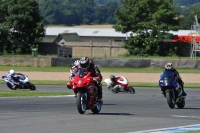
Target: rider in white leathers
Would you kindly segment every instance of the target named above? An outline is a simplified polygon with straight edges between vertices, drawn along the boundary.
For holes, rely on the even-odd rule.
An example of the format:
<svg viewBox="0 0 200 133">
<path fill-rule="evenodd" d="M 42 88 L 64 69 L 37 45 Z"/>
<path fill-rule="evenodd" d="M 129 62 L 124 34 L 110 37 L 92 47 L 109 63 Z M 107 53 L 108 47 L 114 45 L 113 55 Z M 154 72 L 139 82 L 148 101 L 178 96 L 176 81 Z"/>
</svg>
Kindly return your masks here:
<svg viewBox="0 0 200 133">
<path fill-rule="evenodd" d="M 20 75 L 25 76 L 23 74 L 16 72 L 12 69 L 8 72 L 7 78 L 8 77 L 9 82 L 12 86 L 13 89 L 15 89 L 16 85 L 14 84 L 20 84 L 20 79 L 18 82 L 15 76 L 16 75 Z"/>
</svg>

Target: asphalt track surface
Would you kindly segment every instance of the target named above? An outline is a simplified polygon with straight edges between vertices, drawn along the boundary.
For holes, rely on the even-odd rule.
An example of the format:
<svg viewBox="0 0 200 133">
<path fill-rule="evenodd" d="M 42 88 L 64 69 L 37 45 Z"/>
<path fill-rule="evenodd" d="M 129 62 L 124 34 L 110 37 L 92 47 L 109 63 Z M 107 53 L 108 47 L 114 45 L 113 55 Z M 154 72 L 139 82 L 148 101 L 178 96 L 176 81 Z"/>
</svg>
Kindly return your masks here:
<svg viewBox="0 0 200 133">
<path fill-rule="evenodd" d="M 200 90 L 196 89 L 185 89 L 188 95 L 186 99 L 186 105 L 184 109 L 170 109 L 167 104 L 166 100 L 160 92 L 159 88 L 143 88 L 135 87 L 136 93 L 134 94 L 122 93 L 114 94 L 110 92 L 105 88 L 103 90 L 104 103 L 101 112 L 98 114 L 94 114 L 88 109 L 84 115 L 79 114 L 76 108 L 75 98 L 73 96 L 69 97 L 45 97 L 23 98 L 0 98 L 0 133 L 123 133 L 132 132 L 155 129 L 182 126 L 196 124 L 200 124 Z M 72 91 L 63 86 L 37 86 L 37 91 Z M 0 89 L 9 89 L 4 85 L 0 85 Z"/>
</svg>

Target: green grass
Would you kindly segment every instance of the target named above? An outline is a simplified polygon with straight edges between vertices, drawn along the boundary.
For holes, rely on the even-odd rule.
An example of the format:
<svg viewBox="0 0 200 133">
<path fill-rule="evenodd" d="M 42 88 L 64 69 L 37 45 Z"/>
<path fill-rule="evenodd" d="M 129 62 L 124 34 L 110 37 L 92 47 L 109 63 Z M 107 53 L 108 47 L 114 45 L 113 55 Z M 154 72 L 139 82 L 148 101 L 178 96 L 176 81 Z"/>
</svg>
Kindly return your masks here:
<svg viewBox="0 0 200 133">
<path fill-rule="evenodd" d="M 47 72 L 69 72 L 70 67 L 68 66 L 52 67 L 48 66 L 42 67 L 24 66 L 6 66 L 0 65 L 0 71 L 9 71 L 10 69 L 14 69 L 16 71 L 30 71 Z M 110 67 L 99 67 L 100 71 L 103 72 L 125 72 L 130 73 L 128 72 L 137 73 L 160 73 L 162 72 L 164 68 L 130 68 L 120 67 L 116 68 Z M 180 73 L 200 73 L 200 69 L 195 69 L 183 68 L 179 68 L 177 69 Z"/>
<path fill-rule="evenodd" d="M 39 91 L 35 90 L 37 91 L 23 90 L 0 90 L 0 97 L 31 97 L 46 96 L 55 96 L 66 95 L 70 95 L 73 93 L 65 92 L 43 92 Z"/>
<path fill-rule="evenodd" d="M 43 81 L 39 80 L 31 80 L 31 83 L 35 84 L 37 88 L 37 85 L 53 85 L 66 86 L 66 85 L 68 81 L 56 81 L 42 80 Z M 130 85 L 134 87 L 156 87 L 160 88 L 159 87 L 157 83 L 144 83 L 130 82 Z M 188 83 L 183 86 L 186 88 L 198 88 L 196 89 L 200 88 L 200 83 Z M 5 82 L 0 80 L 0 84 L 6 84 Z M 102 85 L 105 86 L 106 86 L 106 82 L 105 84 L 102 80 Z"/>
</svg>

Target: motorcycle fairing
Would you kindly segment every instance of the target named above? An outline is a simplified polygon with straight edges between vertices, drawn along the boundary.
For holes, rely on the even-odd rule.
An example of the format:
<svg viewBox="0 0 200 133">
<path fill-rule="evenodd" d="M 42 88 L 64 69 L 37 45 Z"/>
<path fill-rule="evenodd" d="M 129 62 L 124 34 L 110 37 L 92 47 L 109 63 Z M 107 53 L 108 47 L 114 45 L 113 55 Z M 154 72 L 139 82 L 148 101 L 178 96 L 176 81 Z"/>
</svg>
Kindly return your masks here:
<svg viewBox="0 0 200 133">
<path fill-rule="evenodd" d="M 125 77 L 121 76 L 119 77 L 117 77 L 117 82 L 118 82 L 123 85 L 127 85 L 128 83 L 128 81 Z"/>
<path fill-rule="evenodd" d="M 162 73 L 159 81 L 159 85 L 164 92 L 166 89 L 177 88 L 178 86 L 178 81 L 177 83 L 175 76 L 174 78 L 174 73 L 170 71 L 163 71 L 163 73 Z"/>
<path fill-rule="evenodd" d="M 72 80 L 73 86 L 73 90 L 75 94 L 77 94 L 79 90 L 80 91 L 84 92 L 87 96 L 86 95 L 87 99 L 87 109 L 89 109 L 92 107 L 90 106 L 94 104 L 94 102 L 95 96 L 97 95 L 97 91 L 98 91 L 97 87 L 94 85 L 94 81 L 93 81 L 91 76 L 90 75 L 91 73 L 84 70 L 85 69 L 79 68 L 76 74 L 75 73 L 75 77 Z"/>
</svg>

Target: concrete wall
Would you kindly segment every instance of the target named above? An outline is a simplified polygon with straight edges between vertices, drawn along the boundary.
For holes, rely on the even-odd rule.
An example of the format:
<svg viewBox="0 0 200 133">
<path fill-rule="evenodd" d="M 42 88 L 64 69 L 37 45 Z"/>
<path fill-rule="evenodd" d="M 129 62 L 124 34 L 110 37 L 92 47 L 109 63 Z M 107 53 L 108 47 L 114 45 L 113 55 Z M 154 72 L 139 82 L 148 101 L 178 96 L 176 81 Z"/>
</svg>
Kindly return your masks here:
<svg viewBox="0 0 200 133">
<path fill-rule="evenodd" d="M 171 62 L 173 63 L 175 68 L 192 68 L 199 69 L 200 67 L 200 60 L 182 60 L 158 59 L 111 59 L 95 58 L 97 59 L 92 59 L 92 60 L 97 66 L 102 67 L 128 67 L 145 68 L 160 68 L 158 67 L 164 68 L 164 65 L 169 62 Z M 73 58 L 69 59 L 65 58 L 52 58 L 52 66 L 69 66 L 78 58 Z"/>
<path fill-rule="evenodd" d="M 97 57 L 116 57 L 127 52 L 127 50 L 123 48 L 122 47 L 123 43 L 121 42 L 115 42 L 111 41 L 105 42 L 95 42 L 92 41 L 88 42 L 65 42 L 63 46 L 66 47 L 72 47 L 72 51 L 73 55 L 71 56 L 76 57 L 84 56 Z"/>
<path fill-rule="evenodd" d="M 51 58 L 47 57 L 23 57 L 7 56 L 8 57 L 4 56 L 6 57 L 1 56 L 0 59 L 0 65 L 6 65 L 21 66 L 51 66 Z"/>
<path fill-rule="evenodd" d="M 175 68 L 191 68 L 200 69 L 200 60 L 188 60 L 180 59 L 182 60 L 162 59 L 110 59 L 100 58 L 96 58 L 91 60 L 100 67 L 127 67 L 146 68 L 150 68 L 159 67 L 164 68 L 164 66 L 167 62 L 171 62 L 174 64 Z M 0 59 L 0 65 L 4 65 L 23 66 L 71 66 L 75 60 L 80 59 L 78 58 L 59 58 L 39 57 L 19 57 L 11 56 L 13 57 L 8 56 L 8 57 L 1 56 Z"/>
<path fill-rule="evenodd" d="M 57 47 L 68 47 L 72 48 L 72 57 L 90 56 L 95 57 L 116 57 L 127 52 L 127 50 L 123 48 L 122 47 L 123 43 L 121 42 L 114 42 L 110 40 L 109 41 L 103 42 L 95 42 L 91 41 L 87 42 L 66 42 L 63 44 L 58 45 L 55 43 L 43 43 L 39 44 L 38 52 L 41 54 L 57 54 Z"/>
</svg>

